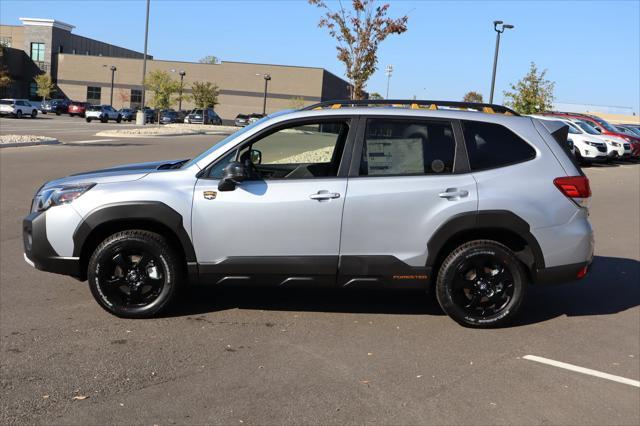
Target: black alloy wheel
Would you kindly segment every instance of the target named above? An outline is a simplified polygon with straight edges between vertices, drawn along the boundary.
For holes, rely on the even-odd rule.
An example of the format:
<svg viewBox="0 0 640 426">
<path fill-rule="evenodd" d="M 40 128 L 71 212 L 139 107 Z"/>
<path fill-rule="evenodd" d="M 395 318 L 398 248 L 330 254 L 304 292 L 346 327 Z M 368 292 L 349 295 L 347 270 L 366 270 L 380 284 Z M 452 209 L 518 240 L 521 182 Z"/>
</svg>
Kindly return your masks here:
<svg viewBox="0 0 640 426">
<path fill-rule="evenodd" d="M 439 271 L 436 286 L 437 298 L 444 311 L 455 320 L 465 326 L 486 328 L 500 326 L 510 322 L 516 314 L 524 297 L 527 280 L 523 266 L 510 249 L 498 242 L 486 240 L 478 240 L 466 243 L 454 250 L 444 261 Z"/>
</svg>

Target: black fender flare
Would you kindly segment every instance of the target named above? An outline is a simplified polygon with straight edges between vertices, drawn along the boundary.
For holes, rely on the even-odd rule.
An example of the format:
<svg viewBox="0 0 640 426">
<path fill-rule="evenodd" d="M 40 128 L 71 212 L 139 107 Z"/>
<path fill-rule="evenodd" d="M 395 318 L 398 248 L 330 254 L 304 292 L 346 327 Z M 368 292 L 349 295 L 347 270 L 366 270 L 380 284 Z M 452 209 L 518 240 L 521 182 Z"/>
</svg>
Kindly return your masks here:
<svg viewBox="0 0 640 426">
<path fill-rule="evenodd" d="M 183 225 L 183 216 L 164 203 L 155 201 L 131 201 L 108 204 L 98 207 L 90 212 L 78 226 L 74 232 L 73 238 L 74 244 L 74 256 L 81 256 L 82 249 L 89 236 L 96 228 L 107 223 L 126 220 L 147 221 L 162 225 L 170 229 L 181 243 L 187 263 L 196 263 L 196 254 L 191 240 Z"/>
<path fill-rule="evenodd" d="M 535 237 L 531 234 L 528 222 L 512 212 L 504 210 L 486 210 L 482 211 L 463 213 L 455 215 L 436 230 L 430 239 L 427 244 L 428 255 L 426 265 L 430 267 L 434 267 L 441 250 L 448 242 L 458 234 L 468 231 L 478 231 L 490 229 L 500 229 L 512 232 L 521 237 L 527 244 L 530 248 L 532 253 L 534 262 L 533 269 L 541 269 L 545 267 L 544 257 L 539 244 Z"/>
</svg>

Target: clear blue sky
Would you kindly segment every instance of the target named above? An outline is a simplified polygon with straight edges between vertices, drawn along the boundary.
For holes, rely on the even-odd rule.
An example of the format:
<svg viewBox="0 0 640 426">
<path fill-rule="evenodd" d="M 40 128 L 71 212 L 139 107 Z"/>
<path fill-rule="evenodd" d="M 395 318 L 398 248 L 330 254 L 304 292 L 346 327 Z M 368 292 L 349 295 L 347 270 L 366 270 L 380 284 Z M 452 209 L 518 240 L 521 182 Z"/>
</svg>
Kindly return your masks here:
<svg viewBox="0 0 640 426">
<path fill-rule="evenodd" d="M 391 15 L 409 14 L 409 32 L 388 38 L 379 49 L 379 70 L 368 83 L 367 91 L 385 92 L 386 78 L 382 70 L 388 64 L 393 64 L 395 71 L 391 80 L 390 98 L 460 99 L 467 90 L 478 90 L 488 99 L 495 38 L 492 21 L 498 18 L 516 26 L 502 38 L 495 101 L 502 101 L 502 91 L 525 74 L 531 61 L 548 70 L 548 77 L 556 82 L 556 100 L 561 102 L 632 107 L 637 114 L 640 103 L 640 0 L 615 1 L 410 1 L 387 0 L 391 5 Z M 155 58 L 194 61 L 210 53 L 224 60 L 323 67 L 339 76 L 344 76 L 343 68 L 336 58 L 334 43 L 324 29 L 317 28 L 320 11 L 303 0 L 275 1 L 203 1 L 151 0 L 149 51 Z M 19 17 L 53 18 L 75 25 L 75 33 L 137 50 L 143 50 L 145 1 L 45 1 L 1 0 L 0 19 L 3 24 L 19 24 Z"/>
</svg>

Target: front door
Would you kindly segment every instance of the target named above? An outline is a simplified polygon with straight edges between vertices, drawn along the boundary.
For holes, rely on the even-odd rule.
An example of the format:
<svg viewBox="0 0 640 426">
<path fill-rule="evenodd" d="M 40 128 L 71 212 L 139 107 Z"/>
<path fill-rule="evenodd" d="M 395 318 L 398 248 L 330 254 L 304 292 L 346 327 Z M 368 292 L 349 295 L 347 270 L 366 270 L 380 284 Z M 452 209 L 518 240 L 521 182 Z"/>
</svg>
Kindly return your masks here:
<svg viewBox="0 0 640 426">
<path fill-rule="evenodd" d="M 197 181 L 194 194 L 192 222 L 192 233 L 202 279 L 208 282 L 238 284 L 245 283 L 279 285 L 335 284 L 338 260 L 342 212 L 346 191 L 346 177 L 339 176 L 338 170 L 349 131 L 349 120 L 307 122 L 281 126 L 260 137 L 252 139 L 218 161 L 211 169 L 208 176 Z M 218 186 L 224 165 L 233 160 L 238 160 L 253 170 L 254 177 L 239 184 L 232 191 L 219 191 Z"/>
</svg>

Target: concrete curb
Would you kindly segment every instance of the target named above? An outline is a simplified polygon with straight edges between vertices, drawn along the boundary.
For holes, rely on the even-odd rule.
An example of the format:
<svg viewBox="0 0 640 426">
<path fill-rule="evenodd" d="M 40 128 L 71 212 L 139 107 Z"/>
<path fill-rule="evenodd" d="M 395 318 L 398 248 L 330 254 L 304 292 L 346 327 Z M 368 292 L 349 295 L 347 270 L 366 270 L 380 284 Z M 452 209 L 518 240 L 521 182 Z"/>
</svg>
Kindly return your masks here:
<svg viewBox="0 0 640 426">
<path fill-rule="evenodd" d="M 99 132 L 94 135 L 97 136 L 103 137 L 126 138 L 145 138 L 168 137 L 185 136 L 208 135 L 230 135 L 230 132 L 218 131 L 185 132 L 165 134 L 136 134 L 116 133 L 112 133 L 109 131 L 104 132 Z"/>
<path fill-rule="evenodd" d="M 24 147 L 26 147 L 44 145 L 52 145 L 61 144 L 59 140 L 55 139 L 54 140 L 42 141 L 27 142 L 21 143 L 12 143 L 0 144 L 0 148 Z"/>
</svg>

